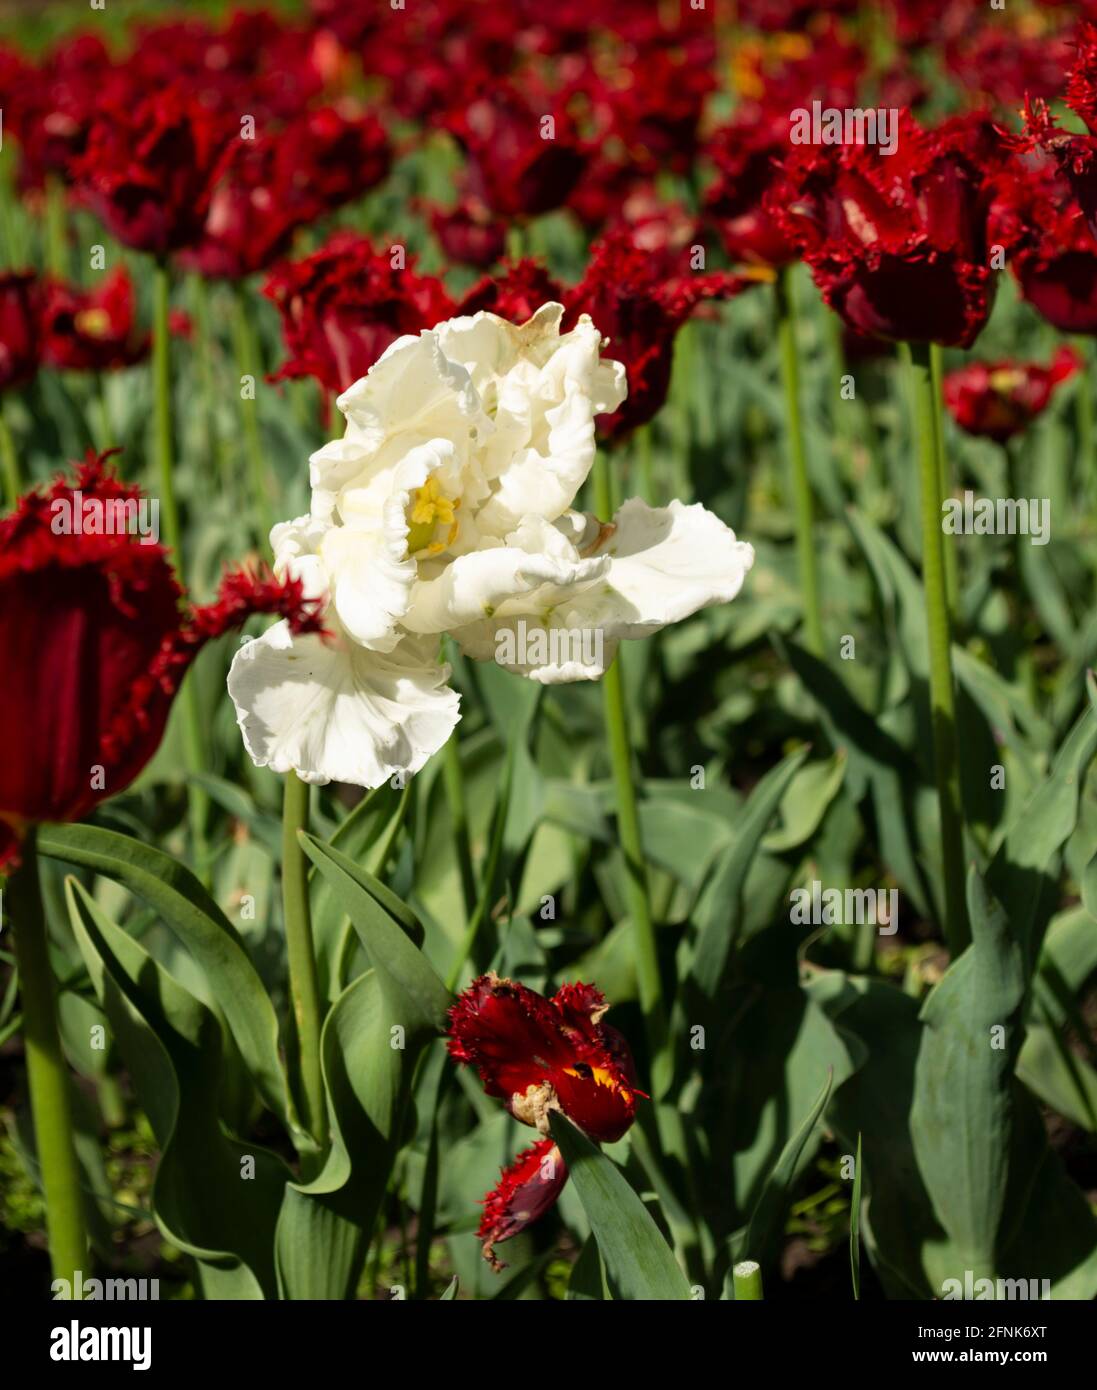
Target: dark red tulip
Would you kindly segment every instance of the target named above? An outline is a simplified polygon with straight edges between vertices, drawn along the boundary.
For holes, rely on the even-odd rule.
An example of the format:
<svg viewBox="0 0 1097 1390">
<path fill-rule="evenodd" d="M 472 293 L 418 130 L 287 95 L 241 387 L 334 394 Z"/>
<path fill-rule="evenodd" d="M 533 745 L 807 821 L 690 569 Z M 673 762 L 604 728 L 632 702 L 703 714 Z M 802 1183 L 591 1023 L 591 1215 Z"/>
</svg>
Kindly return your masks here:
<svg viewBox="0 0 1097 1390">
<path fill-rule="evenodd" d="M 785 231 L 800 246 L 827 303 L 856 331 L 885 339 L 969 347 L 988 319 L 995 289 L 987 222 L 1003 154 L 992 128 L 981 118 L 955 119 L 934 130 L 922 130 L 906 112 L 899 127 L 897 152 L 887 157 L 872 145 L 799 146 L 785 165 L 794 197 L 786 203 L 784 191 L 770 196 L 767 204 Z"/>
<path fill-rule="evenodd" d="M 664 404 L 670 381 L 674 343 L 678 330 L 703 300 L 729 298 L 749 286 L 749 280 L 722 272 L 707 274 L 690 271 L 681 261 L 655 255 L 638 247 L 629 231 L 619 230 L 609 234 L 593 247 L 584 280 L 566 293 L 565 328 L 573 325 L 579 314 L 587 313 L 607 340 L 606 355 L 626 364 L 629 394 L 618 411 L 597 417 L 598 434 L 606 441 L 618 441 L 650 420 Z"/>
<path fill-rule="evenodd" d="M 971 362 L 947 374 L 943 384 L 944 402 L 956 421 L 966 432 L 1002 443 L 1025 430 L 1047 407 L 1057 387 L 1081 370 L 1081 360 L 1073 349 L 1064 346 L 1058 350 L 1049 366 L 1008 360 L 993 362 Z"/>
<path fill-rule="evenodd" d="M 497 84 L 446 121 L 449 129 L 465 150 L 469 160 L 469 186 L 497 215 L 515 218 L 533 217 L 563 205 L 582 174 L 588 155 L 568 113 L 546 94 L 540 100 L 508 83 Z"/>
<path fill-rule="evenodd" d="M 227 143 L 235 128 L 223 118 L 215 115 L 181 85 L 151 92 L 134 102 L 114 101 L 101 111 L 91 129 L 84 154 L 74 162 L 74 173 L 84 197 L 112 233 L 127 246 L 161 256 L 196 243 L 202 235 L 213 191 L 225 163 Z"/>
<path fill-rule="evenodd" d="M 38 368 L 40 357 L 38 320 L 40 288 L 33 272 L 8 272 L 0 274 L 0 391 L 23 384 L 34 376 Z"/>
<path fill-rule="evenodd" d="M 466 194 L 453 208 L 430 207 L 429 214 L 432 228 L 448 260 L 485 270 L 502 258 L 506 248 L 506 224 L 495 217 L 481 200 Z"/>
<path fill-rule="evenodd" d="M 770 209 L 773 202 L 787 201 L 791 193 L 781 161 L 790 153 L 788 115 L 763 114 L 725 127 L 716 133 L 705 150 L 717 169 L 717 178 L 704 195 L 705 214 L 718 233 L 728 256 L 733 261 L 778 268 L 799 259 L 798 247 Z"/>
<path fill-rule="evenodd" d="M 487 1198 L 479 1233 L 485 1258 L 497 1269 L 502 1267 L 493 1248 L 531 1224 L 554 1203 L 567 1178 L 563 1160 L 549 1137 L 549 1115 L 558 1110 L 596 1142 L 615 1142 L 633 1124 L 639 1092 L 629 1047 L 619 1032 L 601 1021 L 608 1007 L 598 988 L 580 983 L 565 985 L 549 999 L 522 985 L 489 972 L 464 989 L 450 1011 L 449 1052 L 456 1060 L 475 1067 L 487 1094 L 503 1100 L 513 1117 L 539 1130 L 543 1140 L 521 1154 Z"/>
<path fill-rule="evenodd" d="M 124 74 L 114 67 L 102 39 L 96 34 L 82 33 L 63 40 L 50 51 L 36 70 L 29 71 L 20 86 L 14 128 L 21 147 L 19 180 L 22 187 L 40 187 L 49 173 L 67 179 L 77 158 L 83 153 L 99 102 L 110 99 L 127 87 Z"/>
<path fill-rule="evenodd" d="M 211 278 L 241 279 L 268 267 L 288 250 L 295 231 L 317 214 L 315 204 L 300 193 L 295 180 L 284 177 L 285 166 L 280 150 L 280 136 L 235 141 L 227 148 L 227 157 L 210 198 L 209 207 L 200 239 L 180 254 L 181 264 Z"/>
<path fill-rule="evenodd" d="M 1008 266 L 1018 282 L 1024 299 L 1059 331 L 1072 334 L 1097 334 L 1097 246 L 1068 182 L 1048 158 L 1041 162 L 1031 157 L 1016 162 L 1009 174 L 1000 181 L 999 193 L 994 205 L 991 238 L 1008 250 Z"/>
<path fill-rule="evenodd" d="M 541 305 L 550 301 L 563 302 L 565 292 L 539 261 L 527 258 L 518 261 L 506 263 L 497 276 L 486 276 L 469 290 L 456 309 L 457 314 L 468 315 L 485 310 L 514 323 L 521 324 L 527 322 Z"/>
<path fill-rule="evenodd" d="M 362 377 L 393 340 L 402 335 L 417 333 L 453 315 L 453 303 L 440 280 L 416 273 L 412 257 L 401 267 L 393 262 L 404 250 L 376 251 L 367 239 L 346 231 L 333 234 L 322 248 L 305 259 L 276 267 L 263 290 L 282 314 L 283 338 L 289 357 L 275 378 L 313 376 L 331 391 L 342 391 Z"/>
<path fill-rule="evenodd" d="M 383 126 L 373 113 L 360 111 L 355 108 L 324 107 L 310 112 L 291 122 L 276 137 L 281 187 L 290 190 L 294 201 L 313 204 L 315 215 L 335 209 L 362 196 L 386 177 L 391 164 L 392 150 Z"/>
<path fill-rule="evenodd" d="M 109 274 L 100 286 L 89 291 L 54 280 L 46 282 L 42 312 L 42 357 L 45 364 L 58 369 L 100 371 L 133 365 L 148 354 L 150 339 L 137 325 L 134 287 L 126 270 L 119 268 Z"/>
<path fill-rule="evenodd" d="M 0 524 L 0 640 L 8 668 L 0 688 L 0 719 L 10 735 L 0 769 L 0 865 L 10 869 L 17 860 L 22 833 L 30 823 L 82 819 L 101 801 L 124 790 L 147 763 L 162 738 L 172 700 L 191 661 L 207 641 L 241 625 L 253 612 L 276 613 L 300 631 L 320 629 L 312 605 L 302 600 L 300 584 L 240 572 L 226 575 L 214 604 L 187 608 L 164 548 L 156 542 L 138 490 L 113 478 L 102 459 L 90 458 L 76 468 L 75 485 L 59 478 L 48 490 L 28 493 Z"/>
<path fill-rule="evenodd" d="M 698 134 L 706 100 L 717 84 L 711 67 L 694 64 L 672 50 L 660 47 L 643 52 L 634 61 L 621 64 L 603 90 L 608 110 L 610 131 L 622 143 L 633 166 L 653 172 L 662 166 L 684 174 L 691 166 L 698 146 Z"/>
</svg>

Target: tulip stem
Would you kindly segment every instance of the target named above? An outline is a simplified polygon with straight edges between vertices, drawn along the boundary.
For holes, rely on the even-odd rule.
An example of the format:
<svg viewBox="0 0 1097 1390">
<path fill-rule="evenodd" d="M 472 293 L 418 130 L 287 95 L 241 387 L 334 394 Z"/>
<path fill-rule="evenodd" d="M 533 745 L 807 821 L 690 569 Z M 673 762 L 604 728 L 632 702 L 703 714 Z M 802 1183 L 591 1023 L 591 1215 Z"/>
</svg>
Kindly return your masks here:
<svg viewBox="0 0 1097 1390">
<path fill-rule="evenodd" d="M 793 266 L 786 266 L 779 270 L 776 283 L 778 343 L 787 414 L 787 438 L 795 514 L 796 544 L 803 605 L 804 638 L 808 650 L 820 658 L 823 653 L 823 636 L 819 599 L 816 555 L 818 540 L 815 534 L 814 503 L 808 473 L 800 401 L 800 380 L 798 351 L 796 337 L 796 314 L 792 280 Z"/>
<path fill-rule="evenodd" d="M 1080 337 L 1075 342 L 1082 364 L 1078 377 L 1076 400 L 1076 414 L 1079 452 L 1087 491 L 1092 482 L 1094 468 L 1097 463 L 1097 430 L 1095 426 L 1093 394 L 1094 384 L 1092 359 L 1088 340 Z"/>
<path fill-rule="evenodd" d="M 84 1268 L 87 1254 L 84 1201 L 74 1139 L 69 1076 L 62 1051 L 57 1018 L 57 988 L 50 962 L 36 847 L 36 831 L 30 828 L 22 847 L 22 865 L 11 878 L 9 887 L 22 1008 L 27 1080 L 41 1182 L 45 1200 L 48 1238 L 53 1277 L 74 1283 L 76 1272 Z"/>
<path fill-rule="evenodd" d="M 964 895 L 963 828 L 959 774 L 959 762 L 951 652 L 951 619 L 948 598 L 942 520 L 942 467 L 939 459 L 940 427 L 936 419 L 938 405 L 928 344 L 908 344 L 903 347 L 910 375 L 915 412 L 921 491 L 923 578 L 929 650 L 931 719 L 933 735 L 935 774 L 939 810 L 945 907 L 944 934 L 954 959 L 969 942 Z"/>
<path fill-rule="evenodd" d="M 0 394 L 0 469 L 2 469 L 5 491 L 9 505 L 14 508 L 23 490 L 23 481 L 13 437 L 5 415 L 4 398 Z"/>
<path fill-rule="evenodd" d="M 180 520 L 175 491 L 171 375 L 170 312 L 170 268 L 165 260 L 158 259 L 154 271 L 153 361 L 154 408 L 161 509 L 164 520 L 164 536 L 180 582 L 185 582 Z M 195 674 L 193 670 L 185 677 L 179 696 L 183 721 L 184 753 L 188 772 L 201 772 L 204 763 L 202 725 Z M 206 828 L 209 804 L 207 792 L 194 782 L 187 782 L 188 809 L 195 862 L 203 873 L 207 861 Z"/>
<path fill-rule="evenodd" d="M 234 288 L 235 299 L 234 332 L 238 371 L 241 378 L 250 377 L 254 394 L 250 399 L 245 396 L 242 379 L 239 388 L 239 396 L 242 427 L 256 513 L 260 550 L 267 545 L 273 522 L 266 490 L 266 477 L 258 415 L 258 398 L 259 354 L 251 320 L 252 306 L 242 284 L 238 283 Z"/>
<path fill-rule="evenodd" d="M 620 659 L 611 662 L 602 679 L 604 710 L 615 790 L 618 834 L 625 864 L 626 899 L 632 927 L 641 1009 L 643 1013 L 651 1057 L 654 1095 L 660 1098 L 669 1083 L 670 1057 L 665 1006 L 641 831 Z M 596 513 L 603 518 L 612 517 L 614 510 L 610 460 L 604 451 L 597 452 L 593 472 Z"/>
<path fill-rule="evenodd" d="M 464 781 L 456 729 L 443 747 L 443 769 L 445 793 L 448 806 L 467 919 L 471 920 L 477 905 L 477 890 L 471 851 Z"/>
<path fill-rule="evenodd" d="M 940 495 L 942 501 L 951 495 L 950 471 L 944 443 L 943 376 L 942 350 L 938 344 L 930 344 L 930 362 L 935 400 L 934 417 L 935 439 Z M 946 546 L 945 551 L 945 575 L 949 609 L 954 622 L 957 618 L 959 594 L 958 556 L 955 546 Z"/>
<path fill-rule="evenodd" d="M 47 175 L 45 191 L 46 255 L 47 267 L 50 275 L 62 280 L 67 278 L 67 263 L 68 253 L 66 219 L 65 187 L 57 175 Z"/>
<path fill-rule="evenodd" d="M 751 1260 L 744 1260 L 735 1264 L 732 1271 L 735 1301 L 763 1301 L 762 1282 L 760 1264 Z"/>
<path fill-rule="evenodd" d="M 230 470 L 226 468 L 225 452 L 217 420 L 213 370 L 214 354 L 214 341 L 211 327 L 208 285 L 203 276 L 196 272 L 191 278 L 191 283 L 198 365 L 205 410 L 206 442 L 219 486 L 235 510 L 236 501 L 234 481 Z"/>
<path fill-rule="evenodd" d="M 309 827 L 310 786 L 291 771 L 286 775 L 284 790 L 282 840 L 282 893 L 290 992 L 295 1022 L 305 1129 L 323 1147 L 326 1142 L 327 1122 L 320 1049 L 322 1018 L 319 983 L 313 939 L 308 884 L 308 862 L 297 833 Z"/>
</svg>

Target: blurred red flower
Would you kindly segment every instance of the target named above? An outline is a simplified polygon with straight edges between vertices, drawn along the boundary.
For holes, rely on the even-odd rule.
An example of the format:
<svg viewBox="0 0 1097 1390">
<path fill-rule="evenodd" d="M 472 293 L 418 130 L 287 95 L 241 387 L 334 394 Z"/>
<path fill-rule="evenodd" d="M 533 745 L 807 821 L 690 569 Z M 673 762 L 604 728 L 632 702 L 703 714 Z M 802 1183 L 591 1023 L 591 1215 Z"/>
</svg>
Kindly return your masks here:
<svg viewBox="0 0 1097 1390">
<path fill-rule="evenodd" d="M 562 205 L 574 188 L 590 156 L 565 109 L 547 93 L 535 94 L 519 90 L 514 84 L 496 82 L 488 94 L 476 97 L 464 109 L 447 117 L 447 127 L 464 149 L 469 159 L 468 180 L 470 190 L 500 216 L 518 218 L 534 217 Z"/>
<path fill-rule="evenodd" d="M 227 160 L 226 148 L 233 126 L 207 109 L 182 85 L 148 93 L 132 103 L 115 98 L 103 103 L 89 134 L 86 150 L 74 163 L 74 174 L 85 198 L 113 235 L 129 247 L 161 256 L 197 242 L 201 238 L 214 188 Z"/>
<path fill-rule="evenodd" d="M 0 722 L 18 736 L 10 737 L 0 769 L 0 865 L 9 870 L 17 862 L 21 835 L 29 823 L 81 819 L 103 800 L 125 789 L 150 759 L 160 741 L 175 694 L 190 663 L 206 642 L 240 625 L 253 613 L 272 613 L 288 619 L 295 631 L 319 631 L 314 605 L 302 599 L 300 584 L 244 572 L 226 574 L 214 604 L 189 608 L 181 605 L 181 592 L 163 546 L 135 533 L 141 498 L 137 488 L 120 482 L 105 466 L 108 456 L 90 457 L 77 467 L 74 485 L 60 478 L 44 492 L 30 492 L 0 524 L 0 637 L 8 667 L 0 692 Z"/>
<path fill-rule="evenodd" d="M 761 113 L 753 118 L 735 122 L 715 132 L 705 151 L 716 167 L 717 178 L 704 194 L 705 214 L 721 238 L 725 251 L 731 260 L 778 268 L 799 259 L 796 241 L 788 235 L 770 208 L 771 203 L 789 200 L 792 194 L 780 160 L 789 153 L 789 116 Z"/>
<path fill-rule="evenodd" d="M 827 303 L 856 331 L 893 340 L 970 347 L 987 320 L 993 300 L 994 282 L 987 229 L 996 178 L 1004 160 L 1005 141 L 983 117 L 956 118 L 933 130 L 924 130 L 903 112 L 896 152 L 886 157 L 873 145 L 798 146 L 785 165 L 793 198 L 787 203 L 785 190 L 770 192 L 767 205 L 789 237 L 799 244 Z"/>
<path fill-rule="evenodd" d="M 731 298 L 754 282 L 726 272 L 698 273 L 686 269 L 680 257 L 656 255 L 638 246 L 630 231 L 622 229 L 607 234 L 592 248 L 585 279 L 565 293 L 565 328 L 572 326 L 580 314 L 587 314 L 608 341 L 606 355 L 626 364 L 629 394 L 618 411 L 597 417 L 598 434 L 607 442 L 618 442 L 657 413 L 665 401 L 671 375 L 674 343 L 678 330 L 703 300 Z"/>
<path fill-rule="evenodd" d="M 21 187 L 41 187 L 48 173 L 68 179 L 74 161 L 83 153 L 98 104 L 109 93 L 118 91 L 125 83 L 124 74 L 113 66 L 106 48 L 98 34 L 84 33 L 66 38 L 51 49 L 36 69 L 28 69 L 19 87 L 15 108 L 14 132 L 21 146 L 19 179 Z"/>
<path fill-rule="evenodd" d="M 956 421 L 966 432 L 1003 443 L 1022 431 L 1046 409 L 1056 388 L 1081 370 L 1081 359 L 1072 348 L 1065 346 L 1058 350 L 1049 366 L 1007 360 L 995 362 L 971 362 L 947 374 L 944 379 L 943 390 L 945 403 Z"/>
<path fill-rule="evenodd" d="M 506 248 L 506 223 L 494 217 L 483 201 L 466 194 L 451 209 L 433 205 L 428 208 L 431 225 L 447 259 L 483 270 L 501 260 Z"/>
<path fill-rule="evenodd" d="M 313 376 L 330 391 L 342 391 L 361 378 L 395 338 L 427 328 L 453 315 L 453 303 L 440 280 L 416 273 L 413 256 L 394 266 L 394 251 L 376 251 L 367 239 L 343 230 L 332 235 L 320 250 L 302 260 L 275 267 L 263 291 L 277 305 L 282 317 L 283 340 L 290 357 L 273 379 Z"/>
<path fill-rule="evenodd" d="M 281 187 L 291 189 L 296 200 L 312 206 L 312 216 L 335 209 L 363 195 L 387 177 L 393 151 L 380 120 L 372 113 L 348 105 L 347 109 L 324 107 L 307 113 L 287 125 L 276 137 Z"/>
<path fill-rule="evenodd" d="M 554 1203 L 568 1176 L 562 1158 L 549 1136 L 549 1115 L 558 1110 L 596 1142 L 616 1142 L 634 1122 L 638 1089 L 629 1046 L 617 1030 L 601 1021 L 608 1008 L 601 992 L 591 984 L 566 984 L 550 999 L 520 984 L 490 973 L 475 980 L 459 996 L 450 1011 L 449 1052 L 456 1060 L 475 1067 L 487 1094 L 504 1100 L 514 1118 L 539 1130 L 543 1138 L 503 1172 L 501 1182 L 486 1196 L 479 1233 L 485 1258 L 497 1269 L 502 1268 L 493 1248 L 531 1224 Z"/>
<path fill-rule="evenodd" d="M 136 302 L 133 284 L 126 270 L 119 268 L 109 274 L 99 287 L 89 291 L 55 280 L 46 281 L 42 311 L 42 357 L 45 364 L 58 369 L 100 371 L 132 365 L 146 357 L 151 337 L 140 330 L 136 320 Z"/>
<path fill-rule="evenodd" d="M 0 390 L 23 384 L 34 376 L 38 368 L 40 357 L 38 316 L 40 301 L 40 288 L 34 272 L 8 272 L 0 274 Z"/>
<path fill-rule="evenodd" d="M 456 313 L 463 315 L 471 315 L 484 310 L 517 324 L 526 323 L 541 305 L 549 301 L 564 302 L 565 291 L 554 279 L 543 264 L 530 257 L 518 261 L 505 263 L 499 274 L 486 276 L 470 289 L 457 306 Z"/>
<path fill-rule="evenodd" d="M 1017 161 L 1001 182 L 993 208 L 991 238 L 1008 250 L 1008 266 L 1020 285 L 1023 298 L 1060 332 L 1076 334 L 1097 334 L 1097 245 L 1068 183 L 1049 159 L 1038 162 L 1032 157 Z"/>
</svg>

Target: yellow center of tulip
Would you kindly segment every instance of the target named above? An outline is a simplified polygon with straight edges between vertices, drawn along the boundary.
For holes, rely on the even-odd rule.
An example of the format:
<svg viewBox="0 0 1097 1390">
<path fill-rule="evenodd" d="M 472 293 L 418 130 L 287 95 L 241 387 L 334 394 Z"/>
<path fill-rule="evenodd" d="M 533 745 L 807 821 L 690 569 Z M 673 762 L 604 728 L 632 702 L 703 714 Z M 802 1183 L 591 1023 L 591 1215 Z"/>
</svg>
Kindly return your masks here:
<svg viewBox="0 0 1097 1390">
<path fill-rule="evenodd" d="M 407 548 L 410 555 L 438 554 L 452 544 L 458 532 L 457 512 L 461 499 L 451 499 L 442 494 L 437 480 L 432 477 L 421 487 L 413 491 L 406 513 L 408 524 Z M 444 540 L 436 537 L 439 526 L 448 528 Z"/>
<path fill-rule="evenodd" d="M 109 315 L 106 310 L 100 307 L 83 310 L 76 314 L 74 322 L 78 332 L 88 337 L 99 339 L 106 337 L 109 333 L 111 325 Z"/>
</svg>

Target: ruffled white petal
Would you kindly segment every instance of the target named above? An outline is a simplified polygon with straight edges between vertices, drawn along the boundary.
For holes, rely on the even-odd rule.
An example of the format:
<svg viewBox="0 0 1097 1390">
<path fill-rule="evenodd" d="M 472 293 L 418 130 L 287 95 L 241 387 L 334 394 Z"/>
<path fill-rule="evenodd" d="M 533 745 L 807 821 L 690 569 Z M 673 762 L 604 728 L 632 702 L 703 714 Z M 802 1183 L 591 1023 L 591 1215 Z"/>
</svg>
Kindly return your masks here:
<svg viewBox="0 0 1097 1390">
<path fill-rule="evenodd" d="M 414 773 L 445 743 L 458 722 L 460 697 L 446 685 L 450 668 L 437 660 L 437 640 L 405 638 L 391 653 L 378 653 L 341 638 L 327 639 L 311 634 L 294 638 L 283 621 L 258 638 L 245 643 L 235 655 L 227 682 L 247 750 L 255 763 L 283 773 L 293 770 L 308 782 L 342 781 L 373 789 L 399 771 Z"/>
</svg>

